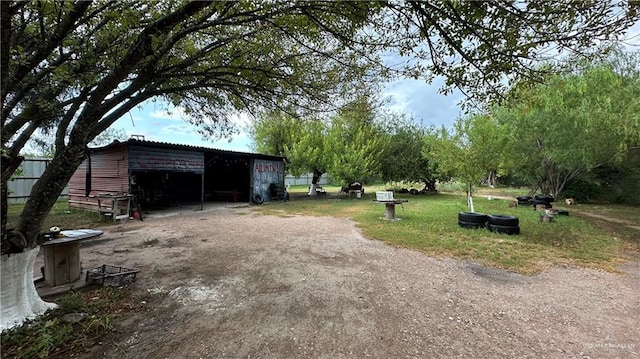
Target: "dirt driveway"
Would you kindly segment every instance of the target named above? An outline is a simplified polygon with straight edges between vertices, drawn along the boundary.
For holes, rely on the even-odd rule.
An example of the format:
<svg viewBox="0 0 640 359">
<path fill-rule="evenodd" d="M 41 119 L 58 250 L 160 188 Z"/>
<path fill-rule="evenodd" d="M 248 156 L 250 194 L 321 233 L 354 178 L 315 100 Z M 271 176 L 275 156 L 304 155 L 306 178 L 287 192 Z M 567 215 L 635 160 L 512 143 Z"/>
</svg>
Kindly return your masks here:
<svg viewBox="0 0 640 359">
<path fill-rule="evenodd" d="M 81 250 L 83 267 L 88 268 L 107 263 L 142 269 L 133 288 L 146 309 L 126 318 L 118 344 L 99 346 L 85 357 L 134 358 L 435 358 L 602 358 L 636 357 L 640 351 L 640 266 L 637 260 L 623 265 L 623 274 L 572 268 L 556 268 L 535 276 L 526 276 L 486 267 L 470 261 L 430 257 L 419 252 L 391 247 L 379 241 L 363 238 L 352 221 L 327 217 L 278 217 L 257 215 L 247 208 L 202 211 L 180 216 L 151 219 L 110 228 L 104 239 L 88 243 Z"/>
</svg>

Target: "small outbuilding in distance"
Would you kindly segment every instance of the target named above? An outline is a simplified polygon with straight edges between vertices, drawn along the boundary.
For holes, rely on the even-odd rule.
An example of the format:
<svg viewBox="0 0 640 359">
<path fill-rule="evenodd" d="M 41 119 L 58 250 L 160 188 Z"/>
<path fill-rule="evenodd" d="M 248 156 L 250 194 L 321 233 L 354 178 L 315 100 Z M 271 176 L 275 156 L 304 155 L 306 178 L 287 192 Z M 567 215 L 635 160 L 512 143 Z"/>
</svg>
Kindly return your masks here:
<svg viewBox="0 0 640 359">
<path fill-rule="evenodd" d="M 122 142 L 115 141 L 107 146 L 89 149 L 86 158 L 73 175 L 69 183 L 69 203 L 71 207 L 88 209 L 99 211 L 103 205 L 99 201 L 110 196 L 130 199 L 144 208 L 159 208 L 182 204 L 213 202 L 253 202 L 271 201 L 284 194 L 285 157 L 230 151 L 209 148 L 132 139 Z"/>
</svg>

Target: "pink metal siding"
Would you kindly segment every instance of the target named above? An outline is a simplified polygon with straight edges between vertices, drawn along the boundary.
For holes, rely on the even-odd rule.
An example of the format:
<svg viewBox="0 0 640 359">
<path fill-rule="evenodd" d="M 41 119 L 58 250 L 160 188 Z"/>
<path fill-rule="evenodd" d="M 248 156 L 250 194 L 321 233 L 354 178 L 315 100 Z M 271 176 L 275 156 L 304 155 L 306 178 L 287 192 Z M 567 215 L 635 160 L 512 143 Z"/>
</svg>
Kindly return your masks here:
<svg viewBox="0 0 640 359">
<path fill-rule="evenodd" d="M 71 207 L 97 210 L 97 201 L 94 196 L 101 193 L 128 193 L 129 189 L 129 171 L 127 151 L 127 145 L 113 148 L 108 151 L 91 155 L 91 190 L 88 197 L 86 197 L 86 175 L 88 168 L 89 160 L 85 160 L 76 171 L 69 182 L 69 203 Z"/>
</svg>

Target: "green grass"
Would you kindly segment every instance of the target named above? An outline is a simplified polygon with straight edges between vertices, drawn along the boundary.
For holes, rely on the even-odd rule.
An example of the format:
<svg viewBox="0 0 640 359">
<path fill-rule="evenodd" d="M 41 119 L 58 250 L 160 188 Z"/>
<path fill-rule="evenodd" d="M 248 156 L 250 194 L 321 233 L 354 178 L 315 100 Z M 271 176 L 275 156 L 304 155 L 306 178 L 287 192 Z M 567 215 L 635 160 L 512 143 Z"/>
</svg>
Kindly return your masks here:
<svg viewBox="0 0 640 359">
<path fill-rule="evenodd" d="M 475 188 L 475 194 L 483 196 L 489 195 L 509 197 L 513 197 L 515 199 L 516 196 L 523 196 L 527 195 L 531 188 L 525 187 L 498 187 L 492 188 L 484 186 L 479 187 Z"/>
<path fill-rule="evenodd" d="M 100 218 L 98 213 L 80 209 L 70 208 L 66 200 L 57 201 L 49 213 L 41 228 L 42 231 L 46 231 L 53 226 L 58 226 L 63 230 L 67 229 L 90 228 L 114 224 L 113 221 L 107 218 Z M 8 217 L 7 222 L 7 228 L 15 228 L 17 224 L 20 215 L 24 206 L 23 204 L 9 204 L 7 213 Z"/>
<path fill-rule="evenodd" d="M 640 251 L 640 247 L 632 232 L 613 234 L 606 229 L 582 217 L 570 216 L 558 216 L 555 223 L 540 223 L 539 213 L 534 212 L 531 207 L 509 207 L 509 200 L 490 200 L 479 196 L 474 199 L 476 211 L 491 214 L 516 215 L 520 219 L 521 235 L 509 236 L 490 232 L 485 229 L 472 230 L 460 228 L 457 224 L 458 211 L 467 211 L 465 196 L 449 194 L 430 196 L 413 196 L 396 194 L 395 197 L 410 200 L 401 207 L 397 206 L 396 215 L 402 219 L 398 221 L 384 221 L 384 206 L 372 201 L 375 197 L 374 191 L 368 191 L 362 199 L 348 198 L 319 198 L 294 200 L 284 203 L 276 202 L 255 208 L 262 213 L 284 216 L 297 214 L 348 217 L 356 221 L 366 237 L 381 240 L 394 246 L 410 248 L 430 254 L 473 259 L 492 266 L 524 273 L 537 273 L 551 266 L 563 264 L 604 269 L 610 271 L 616 271 L 617 265 L 625 259 L 625 250 Z M 640 208 L 625 208 L 625 213 L 635 213 L 636 221 L 640 221 Z"/>
</svg>

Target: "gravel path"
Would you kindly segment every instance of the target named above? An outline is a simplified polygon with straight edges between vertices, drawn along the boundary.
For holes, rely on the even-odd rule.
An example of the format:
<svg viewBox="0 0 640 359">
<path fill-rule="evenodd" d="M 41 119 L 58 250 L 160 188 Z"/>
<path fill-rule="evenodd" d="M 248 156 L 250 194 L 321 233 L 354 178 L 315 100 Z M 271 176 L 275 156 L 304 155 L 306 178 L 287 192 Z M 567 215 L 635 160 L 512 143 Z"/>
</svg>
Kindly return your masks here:
<svg viewBox="0 0 640 359">
<path fill-rule="evenodd" d="M 419 252 L 391 247 L 379 241 L 364 239 L 352 221 L 327 217 L 280 217 L 256 215 L 248 208 L 214 210 L 128 223 L 111 229 L 104 238 L 81 249 L 83 267 L 88 268 L 106 263 L 140 268 L 141 272 L 134 286 L 148 310 L 126 319 L 118 345 L 99 347 L 85 357 L 134 358 L 449 358 L 617 358 L 637 357 L 640 352 L 640 266 L 637 260 L 623 264 L 621 274 L 575 268 L 555 268 L 532 277 L 486 267 L 472 261 L 430 257 Z"/>
</svg>

